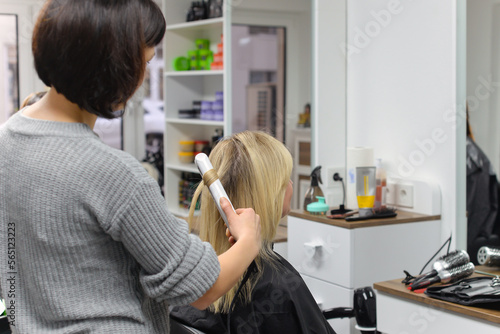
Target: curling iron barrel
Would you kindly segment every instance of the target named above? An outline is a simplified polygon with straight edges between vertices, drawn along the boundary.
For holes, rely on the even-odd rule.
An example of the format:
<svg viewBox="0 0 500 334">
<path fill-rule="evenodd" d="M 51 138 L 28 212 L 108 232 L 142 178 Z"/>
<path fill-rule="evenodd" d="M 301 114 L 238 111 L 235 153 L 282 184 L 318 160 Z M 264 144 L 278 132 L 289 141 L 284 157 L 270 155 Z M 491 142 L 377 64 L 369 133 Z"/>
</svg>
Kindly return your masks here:
<svg viewBox="0 0 500 334">
<path fill-rule="evenodd" d="M 457 281 L 463 278 L 468 277 L 474 273 L 475 267 L 473 263 L 469 261 L 469 263 L 456 267 L 451 268 L 447 270 L 443 270 L 437 271 L 437 275 L 432 277 L 427 277 L 420 279 L 416 281 L 411 284 L 411 289 L 412 291 L 424 288 L 432 284 L 441 282 L 442 283 L 448 283 Z"/>
<path fill-rule="evenodd" d="M 470 259 L 468 253 L 464 250 L 456 250 L 452 252 L 439 258 L 433 265 L 433 269 L 437 271 L 446 270 L 469 263 Z"/>
<path fill-rule="evenodd" d="M 473 263 L 469 262 L 467 264 L 452 268 L 448 270 L 445 270 L 439 271 L 438 275 L 441 283 L 448 283 L 457 281 L 463 278 L 469 277 L 470 276 L 474 273 L 475 267 Z"/>
<path fill-rule="evenodd" d="M 234 208 L 231 203 L 227 194 L 220 181 L 217 173 L 214 169 L 207 155 L 203 153 L 198 153 L 195 158 L 195 162 L 206 186 L 210 189 L 209 190 L 226 225 L 229 228 L 228 220 L 225 214 L 220 205 L 220 198 L 224 197 L 230 202 L 234 212 Z"/>
<path fill-rule="evenodd" d="M 428 279 L 434 277 L 438 276 L 438 273 L 445 270 L 467 264 L 470 259 L 468 253 L 464 250 L 456 250 L 440 257 L 433 263 L 432 270 L 426 273 L 421 275 L 414 280 L 413 283 L 417 283 Z"/>
</svg>

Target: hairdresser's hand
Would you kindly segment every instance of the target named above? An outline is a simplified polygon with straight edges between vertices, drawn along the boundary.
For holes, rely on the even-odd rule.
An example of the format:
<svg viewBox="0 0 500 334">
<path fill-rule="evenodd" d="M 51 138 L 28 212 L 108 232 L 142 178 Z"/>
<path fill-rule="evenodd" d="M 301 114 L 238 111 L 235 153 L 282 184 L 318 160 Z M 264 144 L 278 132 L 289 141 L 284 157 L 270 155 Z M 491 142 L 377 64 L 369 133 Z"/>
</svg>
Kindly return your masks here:
<svg viewBox="0 0 500 334">
<path fill-rule="evenodd" d="M 230 242 L 236 240 L 237 242 L 225 252 L 218 256 L 221 270 L 219 276 L 213 286 L 201 297 L 191 305 L 201 310 L 206 308 L 226 293 L 237 284 L 249 266 L 258 254 L 261 247 L 261 231 L 260 218 L 253 209 L 238 209 L 234 212 L 231 205 L 227 199 L 221 197 L 220 204 L 228 219 L 232 235 L 227 233 Z"/>
<path fill-rule="evenodd" d="M 229 222 L 229 228 L 226 232 L 230 243 L 233 245 L 236 240 L 248 243 L 258 254 L 261 246 L 261 234 L 260 217 L 252 208 L 242 209 L 236 209 L 236 214 L 233 210 L 229 201 L 225 198 L 221 198 L 220 202 L 221 206 L 227 217 Z M 231 232 L 228 232 L 230 228 Z"/>
<path fill-rule="evenodd" d="M 234 245 L 236 241 L 234 237 L 231 234 L 228 228 L 226 228 L 226 237 L 227 237 L 230 244 L 233 245 Z"/>
</svg>

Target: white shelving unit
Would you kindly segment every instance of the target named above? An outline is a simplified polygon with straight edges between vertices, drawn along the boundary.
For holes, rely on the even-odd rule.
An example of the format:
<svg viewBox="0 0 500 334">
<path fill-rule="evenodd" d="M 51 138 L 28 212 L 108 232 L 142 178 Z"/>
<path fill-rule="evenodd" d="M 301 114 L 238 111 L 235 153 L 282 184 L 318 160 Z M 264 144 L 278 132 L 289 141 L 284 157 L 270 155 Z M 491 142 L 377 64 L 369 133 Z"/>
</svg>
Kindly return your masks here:
<svg viewBox="0 0 500 334">
<path fill-rule="evenodd" d="M 230 74 L 231 62 L 230 56 L 231 26 L 231 6 L 224 3 L 224 17 L 190 22 L 186 22 L 186 15 L 192 0 L 163 0 L 162 4 L 167 24 L 167 29 L 163 44 L 165 67 L 164 77 L 165 115 L 164 150 L 165 168 L 165 198 L 170 211 L 179 216 L 187 217 L 188 211 L 179 207 L 179 183 L 183 172 L 198 173 L 195 164 L 184 164 L 180 162 L 178 156 L 180 140 L 210 140 L 216 129 L 222 129 L 225 135 L 231 134 L 231 102 L 231 78 Z M 175 58 L 181 56 L 187 56 L 187 51 L 195 49 L 195 39 L 209 39 L 211 50 L 216 53 L 217 45 L 221 40 L 223 35 L 224 51 L 224 70 L 184 71 L 175 71 L 172 64 Z M 193 101 L 209 100 L 214 101 L 216 91 L 224 91 L 224 121 L 206 121 L 198 119 L 180 119 L 177 112 L 182 109 L 191 109 Z"/>
</svg>

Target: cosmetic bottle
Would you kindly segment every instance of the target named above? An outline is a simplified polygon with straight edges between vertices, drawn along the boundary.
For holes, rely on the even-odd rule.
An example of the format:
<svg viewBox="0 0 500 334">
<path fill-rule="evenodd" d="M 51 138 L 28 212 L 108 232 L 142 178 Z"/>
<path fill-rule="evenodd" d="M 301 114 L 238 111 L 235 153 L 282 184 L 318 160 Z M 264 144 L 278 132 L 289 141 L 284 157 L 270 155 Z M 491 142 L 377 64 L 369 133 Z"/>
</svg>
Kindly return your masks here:
<svg viewBox="0 0 500 334">
<path fill-rule="evenodd" d="M 304 203 L 303 207 L 304 211 L 308 211 L 307 208 L 308 204 L 318 201 L 317 196 L 325 197 L 320 187 L 319 188 L 319 184 L 322 184 L 321 175 L 321 166 L 316 166 L 310 175 L 311 179 L 311 184 L 307 191 L 304 199 Z"/>
<path fill-rule="evenodd" d="M 386 189 L 387 184 L 386 173 L 385 169 L 382 166 L 382 161 L 379 157 L 376 162 L 376 189 L 374 209 L 379 210 L 386 206 Z"/>
</svg>

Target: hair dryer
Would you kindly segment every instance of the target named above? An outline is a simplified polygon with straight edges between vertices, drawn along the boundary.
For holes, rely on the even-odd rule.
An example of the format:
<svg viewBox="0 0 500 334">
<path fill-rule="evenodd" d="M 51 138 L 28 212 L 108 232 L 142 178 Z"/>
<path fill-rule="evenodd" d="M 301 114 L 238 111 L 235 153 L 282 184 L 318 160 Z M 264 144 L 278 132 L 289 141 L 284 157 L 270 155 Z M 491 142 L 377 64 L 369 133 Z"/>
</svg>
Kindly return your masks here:
<svg viewBox="0 0 500 334">
<path fill-rule="evenodd" d="M 376 330 L 376 297 L 372 287 L 362 287 L 354 290 L 353 304 L 353 308 L 340 307 L 322 311 L 326 319 L 347 318 L 355 317 L 357 323 L 356 328 L 360 330 L 364 334 L 368 334 L 381 333 Z"/>
</svg>

